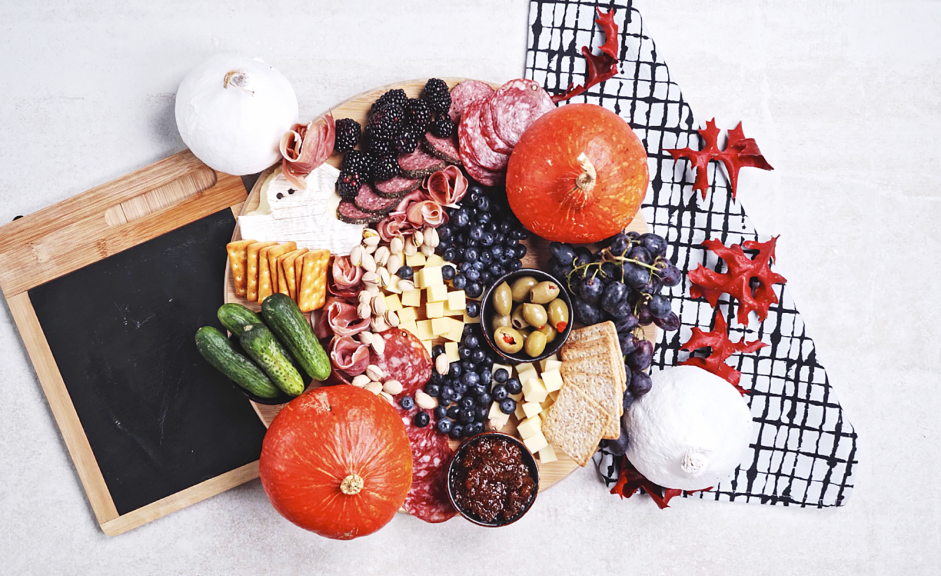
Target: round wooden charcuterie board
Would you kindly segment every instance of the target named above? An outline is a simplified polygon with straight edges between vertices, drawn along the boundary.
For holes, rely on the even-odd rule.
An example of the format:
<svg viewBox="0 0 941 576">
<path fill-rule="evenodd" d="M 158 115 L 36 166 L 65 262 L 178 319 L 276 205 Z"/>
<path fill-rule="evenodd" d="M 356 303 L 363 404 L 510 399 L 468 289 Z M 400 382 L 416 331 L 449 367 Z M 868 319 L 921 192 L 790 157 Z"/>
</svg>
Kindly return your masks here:
<svg viewBox="0 0 941 576">
<path fill-rule="evenodd" d="M 335 119 L 351 118 L 364 125 L 372 103 L 385 92 L 392 89 L 403 89 L 410 98 L 418 98 L 427 79 L 420 79 L 383 86 L 370 90 L 343 102 L 331 110 Z M 558 451 L 558 461 L 540 465 L 540 491 L 547 489 L 562 480 L 580 466 L 563 452 Z M 523 267 L 528 268 L 547 269 L 549 241 L 533 236 L 524 242 L 529 248 L 527 255 L 523 259 Z M 274 166 L 262 173 L 242 206 L 240 215 L 257 209 L 260 201 L 260 192 L 265 181 L 278 166 Z M 260 305 L 235 295 L 230 269 L 227 261 L 226 266 L 224 290 L 224 302 L 229 303 L 239 303 L 257 311 Z M 269 426 L 284 405 L 265 405 L 252 402 L 254 409 L 265 426 Z M 643 233 L 649 231 L 642 214 L 639 212 L 626 230 Z M 644 337 L 652 342 L 656 342 L 657 328 L 653 324 L 644 328 Z M 515 435 L 517 420 L 515 416 L 511 416 L 510 421 L 503 431 Z M 338 168 L 343 157 L 334 154 L 326 162 Z M 444 78 L 450 87 L 462 82 L 465 78 Z M 233 241 L 243 239 L 237 225 L 232 236 Z M 460 442 L 451 440 L 452 447 L 456 447 Z M 499 88 L 499 84 L 489 83 L 495 88 Z"/>
</svg>

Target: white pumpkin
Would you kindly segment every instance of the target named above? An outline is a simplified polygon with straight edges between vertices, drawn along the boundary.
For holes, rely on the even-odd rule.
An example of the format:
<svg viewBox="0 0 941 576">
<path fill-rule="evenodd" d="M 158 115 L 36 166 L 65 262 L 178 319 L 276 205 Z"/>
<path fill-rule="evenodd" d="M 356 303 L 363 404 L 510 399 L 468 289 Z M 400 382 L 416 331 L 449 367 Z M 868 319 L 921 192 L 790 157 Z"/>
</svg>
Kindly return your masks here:
<svg viewBox="0 0 941 576">
<path fill-rule="evenodd" d="M 636 400 L 623 417 L 629 441 L 626 457 L 646 478 L 663 487 L 687 490 L 704 489 L 725 480 L 746 457 L 751 437 L 752 419 L 747 405 L 734 387 L 719 377 L 695 366 L 676 366 L 653 374 L 651 391 Z"/>
<path fill-rule="evenodd" d="M 177 92 L 175 110 L 177 125 L 184 142 L 200 160 L 215 170 L 234 175 L 254 174 L 267 168 L 281 159 L 279 147 L 281 138 L 298 120 L 298 105 L 296 96 L 288 80 L 278 71 L 259 59 L 230 54 L 223 54 L 209 58 L 187 74 Z"/>
</svg>

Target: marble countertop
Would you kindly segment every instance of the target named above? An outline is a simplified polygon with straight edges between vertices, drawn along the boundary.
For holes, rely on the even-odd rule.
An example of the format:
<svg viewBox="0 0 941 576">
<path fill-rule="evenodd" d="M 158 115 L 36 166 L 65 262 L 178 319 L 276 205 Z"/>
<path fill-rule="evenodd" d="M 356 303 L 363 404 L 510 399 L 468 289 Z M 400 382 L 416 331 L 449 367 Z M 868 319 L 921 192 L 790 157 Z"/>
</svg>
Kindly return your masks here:
<svg viewBox="0 0 941 576">
<path fill-rule="evenodd" d="M 459 520 L 432 526 L 402 515 L 374 536 L 347 543 L 327 541 L 300 530 L 276 515 L 257 480 L 112 539 L 100 532 L 7 307 L 0 314 L 0 344 L 6 352 L 0 370 L 7 407 L 0 421 L 0 572 L 7 574 L 356 574 L 425 573 L 888 574 L 938 573 L 941 556 L 941 506 L 933 479 L 941 475 L 941 460 L 937 456 L 941 309 L 935 288 L 941 281 L 939 162 L 941 122 L 941 3 L 804 0 L 787 2 L 636 0 L 650 34 L 697 116 L 731 126 L 740 119 L 775 168 L 774 172 L 742 171 L 738 196 L 760 233 L 780 235 L 777 258 L 836 391 L 861 440 L 856 486 L 846 508 L 819 510 L 718 503 L 689 499 L 661 512 L 647 497 L 621 501 L 607 493 L 590 466 L 539 497 L 538 505 L 520 522 L 500 530 L 484 530 Z M 173 117 L 174 92 L 186 71 L 211 53 L 234 50 L 263 57 L 292 80 L 305 118 L 368 88 L 408 78 L 461 75 L 501 81 L 522 75 L 529 4 L 524 0 L 341 2 L 283 0 L 275 2 L 6 2 L 0 3 L 0 200 L 0 223 L 30 213 L 183 149 Z"/>
</svg>

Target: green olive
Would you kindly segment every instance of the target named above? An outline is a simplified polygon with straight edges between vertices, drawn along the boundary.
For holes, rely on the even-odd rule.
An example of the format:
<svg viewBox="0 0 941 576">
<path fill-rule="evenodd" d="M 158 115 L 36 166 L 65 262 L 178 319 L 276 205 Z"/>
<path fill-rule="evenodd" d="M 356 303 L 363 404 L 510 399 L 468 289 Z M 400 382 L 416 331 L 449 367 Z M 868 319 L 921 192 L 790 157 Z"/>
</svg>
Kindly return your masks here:
<svg viewBox="0 0 941 576">
<path fill-rule="evenodd" d="M 559 286 L 555 282 L 549 281 L 544 281 L 537 284 L 531 288 L 529 296 L 529 301 L 535 304 L 545 304 L 559 297 L 560 290 Z"/>
<path fill-rule="evenodd" d="M 551 325 L 559 331 L 564 331 L 569 321 L 569 310 L 565 303 L 562 299 L 558 298 L 549 303 L 548 308 L 548 314 Z"/>
<path fill-rule="evenodd" d="M 515 280 L 512 285 L 512 300 L 515 302 L 522 302 L 526 301 L 532 288 L 537 285 L 537 280 L 531 276 L 525 276 Z"/>
<path fill-rule="evenodd" d="M 524 319 L 522 311 L 523 311 L 523 305 L 519 304 L 513 311 L 511 317 L 511 326 L 518 330 L 523 329 L 529 327 L 528 322 Z"/>
<path fill-rule="evenodd" d="M 511 326 L 511 319 L 509 315 L 505 315 L 493 314 L 491 320 L 491 324 L 493 329 L 495 330 L 500 327 L 507 326 Z"/>
<path fill-rule="evenodd" d="M 505 316 L 511 314 L 512 304 L 512 292 L 509 286 L 506 282 L 503 282 L 493 290 L 492 299 L 495 311 L 501 316 Z"/>
<path fill-rule="evenodd" d="M 522 308 L 522 315 L 524 320 L 530 325 L 538 329 L 547 323 L 548 317 L 545 308 L 540 304 L 523 303 Z"/>
<path fill-rule="evenodd" d="M 509 354 L 514 354 L 520 351 L 524 345 L 524 339 L 520 333 L 511 327 L 501 326 L 496 329 L 494 333 L 494 340 L 498 348 L 502 351 Z"/>
<path fill-rule="evenodd" d="M 525 344 L 525 350 L 528 355 L 532 357 L 537 357 L 543 353 L 547 344 L 547 338 L 542 332 L 537 330 L 530 333 L 526 339 Z"/>
<path fill-rule="evenodd" d="M 547 344 L 551 343 L 557 338 L 558 332 L 550 323 L 546 323 L 539 331 L 545 335 Z"/>
</svg>

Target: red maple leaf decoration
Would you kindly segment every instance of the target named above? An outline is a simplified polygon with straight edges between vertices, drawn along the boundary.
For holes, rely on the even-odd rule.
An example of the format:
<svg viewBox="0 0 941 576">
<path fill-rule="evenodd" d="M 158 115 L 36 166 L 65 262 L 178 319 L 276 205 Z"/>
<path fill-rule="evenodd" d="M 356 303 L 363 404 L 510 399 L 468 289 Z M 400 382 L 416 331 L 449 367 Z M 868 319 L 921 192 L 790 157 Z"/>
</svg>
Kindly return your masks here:
<svg viewBox="0 0 941 576">
<path fill-rule="evenodd" d="M 611 494 L 618 494 L 622 499 L 632 497 L 640 488 L 649 495 L 660 509 L 667 508 L 669 503 L 672 498 L 680 495 L 683 491 L 679 489 L 666 489 L 652 482 L 642 475 L 626 458 L 621 456 L 621 469 L 617 483 L 610 491 Z M 713 486 L 701 490 L 687 491 L 687 494 L 712 490 Z"/>
<path fill-rule="evenodd" d="M 773 290 L 773 284 L 783 284 L 787 282 L 783 276 L 771 271 L 769 262 L 773 259 L 777 236 L 766 242 L 746 241 L 741 245 L 725 246 L 716 239 L 704 240 L 703 245 L 725 261 L 728 269 L 727 273 L 718 273 L 701 265 L 687 274 L 692 284 L 690 291 L 692 298 L 705 297 L 710 304 L 715 307 L 721 294 L 726 293 L 740 301 L 737 316 L 738 323 L 747 325 L 749 312 L 755 311 L 761 321 L 766 318 L 771 304 L 779 302 Z M 744 254 L 742 247 L 758 250 L 758 254 L 753 260 Z M 752 286 L 754 281 L 757 285 L 753 290 Z"/>
<path fill-rule="evenodd" d="M 599 49 L 601 54 L 596 55 L 592 54 L 588 46 L 582 46 L 581 53 L 585 57 L 588 68 L 586 85 L 573 86 L 572 82 L 565 93 L 552 96 L 552 102 L 558 103 L 583 93 L 589 88 L 614 76 L 618 70 L 618 26 L 614 21 L 614 7 L 606 13 L 602 13 L 600 8 L 596 8 L 597 14 L 595 21 L 603 30 L 605 37 L 605 42 Z"/>
<path fill-rule="evenodd" d="M 731 384 L 744 396 L 747 391 L 739 385 L 741 372 L 724 362 L 735 352 L 754 352 L 768 344 L 760 341 L 745 342 L 743 337 L 739 342 L 733 342 L 729 339 L 727 323 L 722 313 L 718 312 L 713 331 L 705 332 L 699 328 L 693 328 L 691 337 L 680 349 L 692 352 L 696 349 L 710 347 L 711 351 L 707 358 L 692 357 L 678 364 L 697 366 L 726 380 Z"/>
<path fill-rule="evenodd" d="M 713 160 L 721 162 L 725 167 L 729 176 L 732 197 L 735 198 L 739 170 L 743 167 L 754 167 L 766 170 L 774 170 L 761 153 L 754 139 L 744 137 L 741 122 L 733 129 L 728 132 L 728 141 L 725 150 L 719 150 L 717 141 L 720 133 L 714 118 L 707 122 L 707 128 L 697 130 L 705 143 L 702 150 L 696 151 L 688 147 L 681 149 L 666 149 L 674 159 L 688 158 L 697 174 L 692 189 L 700 191 L 704 200 L 709 186 L 707 170 L 708 163 Z"/>
</svg>

